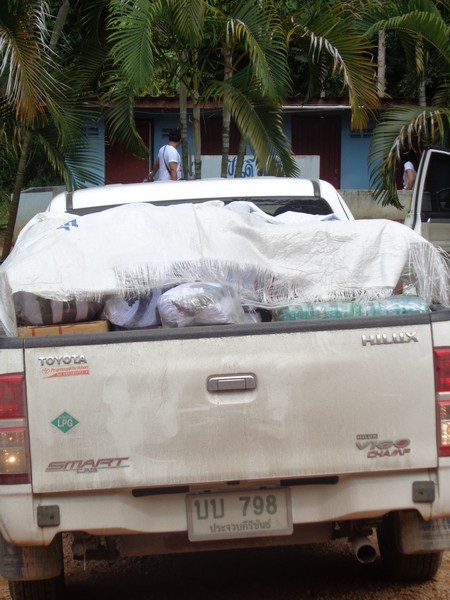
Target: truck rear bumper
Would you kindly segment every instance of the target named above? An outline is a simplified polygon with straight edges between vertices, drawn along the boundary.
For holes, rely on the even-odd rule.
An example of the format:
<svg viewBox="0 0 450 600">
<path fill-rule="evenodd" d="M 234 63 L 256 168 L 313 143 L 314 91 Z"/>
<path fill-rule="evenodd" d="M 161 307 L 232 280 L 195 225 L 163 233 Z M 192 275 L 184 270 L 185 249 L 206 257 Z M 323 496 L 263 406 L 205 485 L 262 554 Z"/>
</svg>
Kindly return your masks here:
<svg viewBox="0 0 450 600">
<path fill-rule="evenodd" d="M 70 494 L 32 495 L 30 485 L 6 486 L 0 490 L 0 515 L 8 515 L 7 523 L 2 519 L 0 523 L 0 533 L 7 542 L 18 545 L 48 545 L 58 533 L 83 531 L 95 535 L 126 535 L 152 533 L 186 532 L 188 526 L 186 510 L 186 492 L 154 494 L 155 490 L 139 490 L 139 494 L 133 495 L 133 490 L 87 491 L 83 493 Z M 450 493 L 450 466 L 440 465 L 439 480 L 434 469 L 402 473 L 397 472 L 356 475 L 342 475 L 333 483 L 318 484 L 311 480 L 298 480 L 289 486 L 293 525 L 301 525 L 360 520 L 374 521 L 391 511 L 416 510 L 424 520 L 450 517 Z M 270 486 L 277 487 L 277 482 L 266 482 L 234 485 L 232 491 L 242 491 Z M 189 489 L 191 493 L 230 491 L 230 487 L 216 484 L 207 487 Z M 429 492 L 422 497 L 413 492 L 422 486 Z"/>
</svg>

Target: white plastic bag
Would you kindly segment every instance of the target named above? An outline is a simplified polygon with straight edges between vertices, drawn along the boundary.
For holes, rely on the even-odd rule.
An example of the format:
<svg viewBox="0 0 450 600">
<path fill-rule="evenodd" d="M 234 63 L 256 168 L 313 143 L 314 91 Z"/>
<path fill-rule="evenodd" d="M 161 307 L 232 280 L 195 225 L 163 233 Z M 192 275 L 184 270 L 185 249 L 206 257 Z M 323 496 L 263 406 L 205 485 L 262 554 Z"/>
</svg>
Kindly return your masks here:
<svg viewBox="0 0 450 600">
<path fill-rule="evenodd" d="M 243 323 L 247 321 L 246 315 L 233 287 L 223 284 L 212 282 L 202 282 L 200 283 L 189 283 L 181 284 L 165 292 L 158 301 L 159 312 L 163 326 L 168 327 L 179 327 L 203 325 L 224 324 Z"/>
</svg>

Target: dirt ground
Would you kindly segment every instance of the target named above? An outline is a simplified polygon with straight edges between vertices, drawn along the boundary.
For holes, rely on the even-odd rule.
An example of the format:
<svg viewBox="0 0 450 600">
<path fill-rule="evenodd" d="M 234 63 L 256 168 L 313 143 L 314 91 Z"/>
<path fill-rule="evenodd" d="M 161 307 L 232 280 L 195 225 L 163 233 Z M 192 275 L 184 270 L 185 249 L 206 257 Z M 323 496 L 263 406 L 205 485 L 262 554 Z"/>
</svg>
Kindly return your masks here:
<svg viewBox="0 0 450 600">
<path fill-rule="evenodd" d="M 250 600 L 450 600 L 450 552 L 444 555 L 443 564 L 436 578 L 424 583 L 393 583 L 385 577 L 379 558 L 372 564 L 359 564 L 344 541 L 333 544 L 295 548 L 254 550 L 144 558 L 123 559 L 115 563 L 100 561 L 91 562 L 85 565 L 66 559 L 66 600 L 92 600 L 104 597 L 112 600 Z M 9 599 L 6 582 L 0 581 L 0 600 Z"/>
</svg>

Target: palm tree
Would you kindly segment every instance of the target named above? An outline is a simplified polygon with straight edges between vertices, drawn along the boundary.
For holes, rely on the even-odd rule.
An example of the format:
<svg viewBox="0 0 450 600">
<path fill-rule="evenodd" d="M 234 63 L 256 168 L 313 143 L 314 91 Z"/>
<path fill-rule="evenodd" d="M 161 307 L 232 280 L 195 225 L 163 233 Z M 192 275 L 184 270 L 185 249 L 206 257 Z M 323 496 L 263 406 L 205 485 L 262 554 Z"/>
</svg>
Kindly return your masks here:
<svg viewBox="0 0 450 600">
<path fill-rule="evenodd" d="M 240 131 L 248 140 L 261 170 L 276 173 L 293 173 L 296 168 L 291 156 L 288 143 L 282 131 L 281 106 L 268 92 L 267 82 L 272 82 L 277 73 L 271 64 L 272 74 L 267 75 L 267 67 L 270 63 L 261 48 L 261 43 L 254 34 L 259 28 L 266 33 L 266 49 L 270 51 L 269 37 L 276 38 L 261 18 L 269 14 L 266 8 L 274 4 L 269 0 L 262 0 L 254 7 L 247 2 L 227 2 L 242 16 L 255 19 L 254 14 L 259 15 L 253 35 L 246 35 L 245 28 L 239 30 L 239 39 L 242 43 L 242 51 L 248 66 L 225 81 L 212 79 L 210 74 L 218 71 L 212 66 L 217 59 L 217 49 L 221 47 L 230 20 L 217 6 L 215 0 L 182 0 L 137 0 L 132 3 L 124 3 L 120 0 L 111 0 L 112 18 L 110 22 L 113 58 L 134 97 L 139 97 L 151 88 L 152 79 L 155 75 L 155 56 L 166 60 L 170 54 L 175 54 L 177 62 L 177 74 L 183 92 L 180 99 L 191 97 L 193 109 L 196 176 L 200 175 L 200 106 L 207 96 L 225 104 L 232 115 Z M 125 124 L 125 119 L 117 119 L 116 124 L 126 136 L 131 134 Z M 280 56 L 279 40 L 271 42 Z M 181 104 L 181 123 L 187 107 Z"/>
<path fill-rule="evenodd" d="M 112 64 L 110 79 L 105 82 L 106 93 L 102 94 L 109 107 L 106 124 L 119 141 L 129 146 L 136 143 L 139 138 L 134 125 L 134 102 L 140 97 L 153 93 L 156 80 L 161 76 L 161 71 L 169 79 L 177 78 L 180 98 L 180 119 L 182 123 L 183 155 L 183 168 L 186 173 L 188 166 L 187 143 L 187 104 L 188 92 L 185 75 L 187 61 L 184 45 L 178 43 L 176 32 L 181 32 L 183 39 L 189 34 L 189 28 L 181 17 L 177 5 L 169 0 L 138 0 L 132 3 L 125 3 L 120 0 L 112 0 L 108 3 L 109 13 L 107 22 L 108 30 L 108 41 L 111 45 L 109 53 Z M 180 4 L 190 19 L 191 26 L 195 24 L 193 39 L 193 44 L 203 28 L 201 23 L 196 22 L 198 2 L 194 2 L 192 13 L 184 0 Z"/>
<path fill-rule="evenodd" d="M 1 60 L 0 81 L 0 109 L 4 118 L 0 130 L 1 141 L 18 157 L 18 165 L 12 190 L 12 196 L 2 255 L 3 260 L 10 252 L 21 190 L 23 186 L 31 146 L 33 142 L 39 145 L 54 168 L 63 175 L 69 188 L 75 183 L 81 184 L 88 179 L 97 180 L 86 166 L 86 159 L 93 161 L 95 157 L 82 145 L 82 123 L 85 116 L 78 108 L 78 89 L 68 72 L 59 68 L 56 49 L 69 6 L 68 0 L 63 0 L 51 32 L 50 28 L 48 3 L 43 0 L 7 0 L 0 4 L 0 54 Z"/>
<path fill-rule="evenodd" d="M 432 49 L 439 62 L 439 68 L 442 74 L 442 84 L 427 106 L 423 101 L 417 105 L 395 106 L 385 111 L 374 132 L 369 155 L 374 199 L 385 205 L 401 206 L 397 192 L 395 175 L 401 160 L 403 151 L 423 146 L 427 144 L 440 144 L 444 145 L 449 143 L 450 119 L 449 101 L 450 97 L 450 28 L 448 22 L 448 3 L 428 0 L 387 0 L 367 5 L 364 12 L 365 34 L 369 37 L 381 30 L 397 32 L 405 50 L 406 61 L 410 60 L 413 69 L 417 69 L 419 76 L 419 90 L 422 86 L 426 57 L 430 55 L 427 49 Z"/>
<path fill-rule="evenodd" d="M 4 118 L 0 132 L 3 144 L 11 146 L 8 141 L 12 132 L 21 154 L 15 182 L 8 226 L 2 259 L 9 253 L 12 239 L 11 222 L 14 227 L 31 135 L 23 134 L 23 128 L 30 127 L 42 116 L 43 106 L 52 104 L 54 83 L 49 75 L 51 66 L 51 59 L 44 42 L 46 31 L 45 11 L 48 7 L 42 2 L 13 2 L 9 0 L 0 5 L 0 54 L 3 59 L 0 75 L 2 108 Z M 22 19 L 24 11 L 29 19 Z M 41 81 L 40 76 L 41 69 L 44 74 Z M 17 124 L 23 126 L 13 127 L 16 125 L 15 114 L 17 119 Z M 42 70 L 43 64 L 48 68 Z"/>
<path fill-rule="evenodd" d="M 176 1 L 168 2 L 164 14 L 170 20 L 165 24 L 170 26 L 170 34 L 177 60 L 176 74 L 179 81 L 180 121 L 182 125 L 183 141 L 182 147 L 184 172 L 189 173 L 188 159 L 187 128 L 188 117 L 187 100 L 190 95 L 192 106 L 194 151 L 194 168 L 195 178 L 201 178 L 201 135 L 200 131 L 201 95 L 200 91 L 206 62 L 204 58 L 200 59 L 204 52 L 205 9 L 207 4 L 202 0 L 196 0 L 192 2 L 188 0 Z"/>
<path fill-rule="evenodd" d="M 279 15 L 278 2 L 267 0 L 263 2 L 250 3 L 239 1 L 221 3 L 211 13 L 221 47 L 223 72 L 206 86 L 205 95 L 214 98 L 223 105 L 222 165 L 221 176 L 226 178 L 228 161 L 230 128 L 232 117 L 241 132 L 243 149 L 247 143 L 253 148 L 258 147 L 260 151 L 254 151 L 259 169 L 267 173 L 292 175 L 298 173 L 282 126 L 281 111 L 282 103 L 291 90 L 291 81 L 288 64 L 285 36 Z M 236 168 L 236 176 L 240 176 L 240 169 Z"/>
<path fill-rule="evenodd" d="M 288 15 L 286 26 L 290 44 L 299 51 L 309 67 L 306 75 L 307 85 L 305 100 L 322 92 L 322 87 L 327 80 L 337 80 L 342 89 L 348 96 L 352 112 L 352 128 L 361 130 L 367 126 L 370 117 L 375 115 L 380 103 L 374 80 L 373 44 L 357 30 L 358 20 L 355 8 L 356 2 L 341 2 L 326 0 L 307 0 L 298 2 L 298 10 Z"/>
</svg>

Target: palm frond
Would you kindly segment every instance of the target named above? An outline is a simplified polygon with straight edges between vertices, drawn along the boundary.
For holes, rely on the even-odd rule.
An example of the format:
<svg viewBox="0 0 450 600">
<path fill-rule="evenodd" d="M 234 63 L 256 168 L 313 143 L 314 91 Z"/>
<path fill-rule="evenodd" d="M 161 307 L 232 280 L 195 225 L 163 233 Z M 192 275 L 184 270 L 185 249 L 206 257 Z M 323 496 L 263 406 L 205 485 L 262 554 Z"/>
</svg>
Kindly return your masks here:
<svg viewBox="0 0 450 600">
<path fill-rule="evenodd" d="M 378 108 L 380 103 L 375 84 L 374 67 L 371 51 L 372 47 L 365 37 L 359 34 L 353 29 L 351 21 L 345 17 L 341 7 L 330 5 L 329 9 L 324 9 L 320 14 L 308 15 L 306 19 L 301 13 L 295 17 L 295 25 L 290 33 L 290 37 L 296 37 L 309 42 L 309 54 L 313 62 L 321 66 L 320 57 L 327 56 L 331 58 L 333 72 L 341 78 L 344 88 L 347 92 L 352 110 L 352 128 L 357 129 L 362 129 L 366 127 L 370 116 Z"/>
<path fill-rule="evenodd" d="M 401 14 L 375 22 L 365 33 L 369 37 L 381 29 L 389 30 L 410 32 L 420 36 L 420 38 L 436 48 L 450 62 L 450 27 L 436 10 L 425 11 L 417 10 L 411 10 L 405 14 Z M 414 4 L 422 4 L 415 0 Z"/>
<path fill-rule="evenodd" d="M 109 137 L 116 143 L 125 147 L 136 155 L 142 157 L 148 156 L 148 149 L 143 142 L 136 129 L 134 114 L 135 97 L 131 91 L 118 80 L 116 84 L 109 95 L 103 98 L 104 102 L 107 106 L 105 113 L 105 122 Z"/>
<path fill-rule="evenodd" d="M 267 101 L 254 91 L 253 97 L 228 81 L 213 81 L 208 87 L 208 94 L 213 98 L 222 98 L 224 105 L 230 112 L 240 132 L 247 140 L 254 154 L 259 170 L 267 174 L 293 176 L 298 176 L 299 172 L 291 152 L 290 145 L 283 131 L 281 110 L 281 106 Z"/>
<path fill-rule="evenodd" d="M 104 25 L 107 20 L 110 0 L 75 0 L 75 5 L 77 12 L 81 29 L 84 35 L 89 39 L 99 37 L 99 33 L 103 31 Z"/>
<path fill-rule="evenodd" d="M 205 0 L 166 0 L 171 15 L 173 19 L 172 26 L 174 31 L 176 31 L 182 45 L 192 48 L 197 47 L 203 39 L 205 26 L 204 22 L 205 16 Z"/>
<path fill-rule="evenodd" d="M 266 94 L 273 99 L 282 99 L 291 91 L 291 80 L 287 58 L 287 52 L 285 36 L 277 11 L 273 2 L 267 2 L 263 5 L 258 3 L 253 4 L 246 2 L 241 2 L 226 22 L 227 39 L 232 43 L 242 41 L 253 73 Z"/>
<path fill-rule="evenodd" d="M 433 106 L 438 107 L 446 107 L 450 106 L 450 74 L 448 80 L 443 83 L 439 87 L 433 99 Z"/>
<path fill-rule="evenodd" d="M 114 63 L 130 86 L 137 91 L 146 88 L 154 70 L 153 35 L 152 23 L 162 9 L 162 0 L 155 0 L 151 2 L 140 0 L 125 3 L 121 0 L 110 0 L 110 14 L 108 25 L 111 31 L 108 40 L 112 45 L 111 56 Z"/>
<path fill-rule="evenodd" d="M 6 83 L 4 87 L 4 94 L 15 106 L 18 117 L 29 124 L 50 105 L 55 111 L 57 107 L 57 99 L 60 95 L 61 90 L 54 76 L 56 68 L 52 53 L 46 42 L 48 31 L 46 27 L 46 2 L 35 2 L 28 2 L 27 11 L 28 20 L 21 18 L 23 7 L 21 2 L 14 4 L 15 11 L 11 9 L 12 3 L 2 3 L 0 14 L 0 75 L 6 76 Z"/>
<path fill-rule="evenodd" d="M 413 147 L 414 143 L 419 143 L 421 147 L 430 144 L 446 145 L 450 131 L 450 109 L 429 107 L 408 106 L 406 107 L 394 107 L 386 111 L 374 132 L 369 152 L 370 179 L 374 198 L 384 206 L 389 205 L 401 207 L 395 184 L 395 174 L 401 162 L 401 153 Z"/>
</svg>

